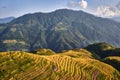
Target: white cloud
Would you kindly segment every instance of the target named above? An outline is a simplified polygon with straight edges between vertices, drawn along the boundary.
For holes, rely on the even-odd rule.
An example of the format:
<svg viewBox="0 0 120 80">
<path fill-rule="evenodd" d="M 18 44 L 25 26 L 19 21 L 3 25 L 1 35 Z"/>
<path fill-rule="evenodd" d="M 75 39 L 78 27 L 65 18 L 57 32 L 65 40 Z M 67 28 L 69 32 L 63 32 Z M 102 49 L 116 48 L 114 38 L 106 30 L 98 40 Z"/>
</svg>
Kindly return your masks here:
<svg viewBox="0 0 120 80">
<path fill-rule="evenodd" d="M 88 5 L 87 1 L 83 0 L 79 2 L 79 6 L 85 9 L 85 7 L 86 9 Z"/>
<path fill-rule="evenodd" d="M 82 8 L 86 9 L 88 5 L 87 1 L 83 0 L 78 1 L 76 2 L 73 0 L 68 0 L 68 7 L 73 8 Z"/>
<path fill-rule="evenodd" d="M 108 6 L 99 6 L 97 9 L 97 13 L 95 13 L 99 16 L 104 17 L 111 17 L 116 15 L 116 10 L 115 9 Z"/>
</svg>

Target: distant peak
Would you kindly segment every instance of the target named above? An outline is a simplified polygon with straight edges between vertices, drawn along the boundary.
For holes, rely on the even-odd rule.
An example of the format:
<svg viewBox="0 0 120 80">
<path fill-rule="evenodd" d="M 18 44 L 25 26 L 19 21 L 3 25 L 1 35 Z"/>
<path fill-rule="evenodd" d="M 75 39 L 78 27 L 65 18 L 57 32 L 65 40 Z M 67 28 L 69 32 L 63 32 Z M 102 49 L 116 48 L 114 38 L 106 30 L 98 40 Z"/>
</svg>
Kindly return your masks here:
<svg viewBox="0 0 120 80">
<path fill-rule="evenodd" d="M 84 11 L 78 10 L 68 9 L 64 8 L 66 9 L 61 9 L 55 10 L 55 12 L 60 11 L 68 11 L 79 12 L 79 11 L 82 12 Z"/>
</svg>

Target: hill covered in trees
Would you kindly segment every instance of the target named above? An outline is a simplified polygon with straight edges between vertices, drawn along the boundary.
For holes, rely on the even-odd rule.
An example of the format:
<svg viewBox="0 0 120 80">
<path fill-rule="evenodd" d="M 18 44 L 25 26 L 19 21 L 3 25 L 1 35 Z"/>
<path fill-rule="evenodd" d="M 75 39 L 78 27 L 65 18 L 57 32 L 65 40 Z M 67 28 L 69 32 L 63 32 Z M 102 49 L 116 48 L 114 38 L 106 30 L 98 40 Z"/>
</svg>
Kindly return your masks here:
<svg viewBox="0 0 120 80">
<path fill-rule="evenodd" d="M 50 13 L 41 13 L 27 14 L 15 19 L 9 23 L 0 25 L 0 47 L 0 51 L 8 51 L 15 50 L 30 51 L 35 50 L 41 48 L 48 48 L 53 50 L 56 52 L 58 52 L 62 50 L 67 50 L 71 49 L 84 47 L 92 43 L 99 42 L 105 42 L 118 46 L 120 45 L 120 35 L 118 34 L 120 31 L 120 23 L 118 22 L 114 22 L 114 21 L 98 17 L 96 17 L 90 14 L 80 11 L 76 11 L 64 9 L 60 9 L 62 10 L 57 10 Z"/>
</svg>

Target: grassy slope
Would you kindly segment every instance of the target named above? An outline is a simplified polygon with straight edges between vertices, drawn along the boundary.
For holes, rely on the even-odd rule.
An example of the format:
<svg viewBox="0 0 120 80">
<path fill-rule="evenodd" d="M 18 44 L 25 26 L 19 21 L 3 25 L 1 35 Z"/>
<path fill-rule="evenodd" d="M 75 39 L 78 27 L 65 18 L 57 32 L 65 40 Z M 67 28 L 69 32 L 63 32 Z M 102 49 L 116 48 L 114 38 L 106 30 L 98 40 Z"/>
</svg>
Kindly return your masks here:
<svg viewBox="0 0 120 80">
<path fill-rule="evenodd" d="M 79 49 L 81 50 L 72 51 L 74 50 L 65 51 L 60 54 L 52 54 L 48 53 L 48 55 L 38 54 L 33 54 L 25 52 L 18 52 L 20 51 L 12 52 L 4 52 L 0 53 L 0 80 L 119 80 L 120 78 L 120 71 L 119 73 L 116 69 L 109 65 L 99 61 L 92 57 L 92 54 L 87 51 L 83 49 Z M 47 51 L 43 50 L 38 50 L 41 51 L 45 51 L 46 53 L 47 54 Z"/>
</svg>

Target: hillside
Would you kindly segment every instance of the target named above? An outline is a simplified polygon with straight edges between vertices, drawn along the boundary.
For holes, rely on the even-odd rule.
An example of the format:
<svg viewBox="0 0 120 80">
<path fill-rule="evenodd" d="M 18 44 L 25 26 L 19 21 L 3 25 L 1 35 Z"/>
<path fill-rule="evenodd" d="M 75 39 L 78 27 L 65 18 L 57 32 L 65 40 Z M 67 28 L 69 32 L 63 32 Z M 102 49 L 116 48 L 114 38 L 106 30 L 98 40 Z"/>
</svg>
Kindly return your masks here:
<svg viewBox="0 0 120 80">
<path fill-rule="evenodd" d="M 70 50 L 60 52 L 62 53 L 57 54 L 54 52 L 48 49 L 41 49 L 37 52 L 36 50 L 34 54 L 26 52 L 17 51 L 11 52 L 1 52 L 0 55 L 0 80 L 119 80 L 120 78 L 120 72 L 110 65 L 100 61 L 94 58 L 91 53 L 84 49 Z M 37 54 L 38 52 L 41 53 L 45 53 L 43 54 Z M 50 53 L 51 51 L 51 55 Z"/>
<path fill-rule="evenodd" d="M 0 18 L 0 24 L 7 23 L 13 20 L 14 19 L 16 18 L 14 17 L 9 17 L 5 18 Z"/>
<path fill-rule="evenodd" d="M 110 20 L 98 17 L 96 17 L 90 14 L 86 13 L 82 11 L 76 11 L 64 9 L 60 9 L 62 10 L 58 10 L 48 13 L 41 13 L 27 14 L 13 20 L 12 22 L 5 24 L 0 25 L 0 47 L 0 51 L 11 51 L 15 50 L 30 51 L 35 50 L 41 48 L 47 48 L 51 49 L 56 52 L 58 52 L 62 50 L 67 50 L 71 49 L 84 47 L 92 43 L 99 42 L 103 42 L 103 41 L 114 45 L 115 46 L 119 46 L 120 44 L 120 35 L 118 34 L 120 31 L 120 23 Z"/>
<path fill-rule="evenodd" d="M 116 68 L 116 69 L 120 71 L 120 66 L 119 68 L 120 64 L 120 56 L 110 56 L 112 57 L 108 57 L 104 59 L 104 63 L 105 62 L 111 65 Z"/>
<path fill-rule="evenodd" d="M 102 58 L 113 56 L 120 56 L 120 48 L 117 48 L 107 43 L 103 42 L 101 43 L 97 43 L 89 45 L 86 47 L 84 48 L 91 52 L 101 57 Z"/>
</svg>

